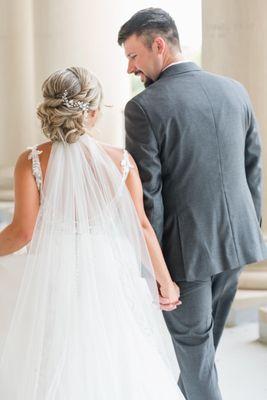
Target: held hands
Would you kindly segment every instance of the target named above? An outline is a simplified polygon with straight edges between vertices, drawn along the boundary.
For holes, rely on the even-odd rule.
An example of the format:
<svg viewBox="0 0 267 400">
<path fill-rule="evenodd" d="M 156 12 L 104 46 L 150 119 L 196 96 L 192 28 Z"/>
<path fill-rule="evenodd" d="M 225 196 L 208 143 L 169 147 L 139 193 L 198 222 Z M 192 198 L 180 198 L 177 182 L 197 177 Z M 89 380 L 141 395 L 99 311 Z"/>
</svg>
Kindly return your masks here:
<svg viewBox="0 0 267 400">
<path fill-rule="evenodd" d="M 177 306 L 181 305 L 182 303 L 179 298 L 180 298 L 180 290 L 178 286 L 177 286 L 175 282 L 170 282 L 167 286 L 159 285 L 159 300 L 161 309 L 165 311 L 171 311 L 177 308 Z"/>
</svg>

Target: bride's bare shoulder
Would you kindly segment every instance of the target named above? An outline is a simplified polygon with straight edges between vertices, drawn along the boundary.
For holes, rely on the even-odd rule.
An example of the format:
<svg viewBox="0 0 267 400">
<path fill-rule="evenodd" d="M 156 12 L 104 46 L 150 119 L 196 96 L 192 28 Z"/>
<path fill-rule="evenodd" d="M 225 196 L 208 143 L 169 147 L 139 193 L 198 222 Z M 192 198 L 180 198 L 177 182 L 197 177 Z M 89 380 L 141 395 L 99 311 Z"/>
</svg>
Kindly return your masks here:
<svg viewBox="0 0 267 400">
<path fill-rule="evenodd" d="M 117 165 L 121 165 L 121 162 L 124 156 L 124 148 L 112 145 L 106 143 L 102 143 L 98 142 L 107 153 Z M 136 167 L 135 161 L 134 160 L 130 153 L 128 151 L 128 155 L 130 163 L 135 167 Z"/>
<path fill-rule="evenodd" d="M 37 148 L 38 146 L 38 150 L 45 152 L 48 152 L 48 154 L 51 150 L 52 146 L 52 142 L 50 141 L 43 143 L 38 145 Z"/>
<path fill-rule="evenodd" d="M 121 147 L 116 146 L 105 143 L 102 143 L 98 142 L 106 152 L 121 172 L 123 171 L 122 161 L 124 158 L 124 153 L 125 149 Z M 135 162 L 132 156 L 127 152 L 130 165 L 132 171 L 135 170 L 137 171 L 137 167 Z M 128 174 L 131 175 L 133 174 Z"/>
<path fill-rule="evenodd" d="M 33 147 L 29 147 L 29 148 L 21 153 L 17 160 L 16 165 L 16 169 L 30 169 L 31 171 L 32 161 L 30 157 L 29 157 Z M 41 165 L 43 160 L 42 159 L 46 160 L 49 156 L 51 150 L 52 144 L 52 142 L 48 141 L 50 142 L 46 142 L 39 145 L 37 145 L 37 149 L 41 152 L 40 157 Z"/>
<path fill-rule="evenodd" d="M 98 143 L 106 152 L 113 161 L 115 164 L 119 166 L 123 157 L 123 148 L 109 144 L 101 142 L 98 142 Z"/>
</svg>

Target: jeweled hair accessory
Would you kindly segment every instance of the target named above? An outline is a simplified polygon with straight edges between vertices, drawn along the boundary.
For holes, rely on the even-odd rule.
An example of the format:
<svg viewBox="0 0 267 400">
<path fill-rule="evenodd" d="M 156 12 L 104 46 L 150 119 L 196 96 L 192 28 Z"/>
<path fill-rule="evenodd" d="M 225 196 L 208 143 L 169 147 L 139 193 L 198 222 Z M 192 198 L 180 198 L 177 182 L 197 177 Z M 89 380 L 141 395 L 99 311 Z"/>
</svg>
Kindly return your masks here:
<svg viewBox="0 0 267 400">
<path fill-rule="evenodd" d="M 74 108 L 78 107 L 80 110 L 84 111 L 88 111 L 90 108 L 90 106 L 88 102 L 78 101 L 75 102 L 73 99 L 68 100 L 68 92 L 66 89 L 61 97 L 63 101 L 63 103 L 66 107 L 70 108 Z"/>
</svg>

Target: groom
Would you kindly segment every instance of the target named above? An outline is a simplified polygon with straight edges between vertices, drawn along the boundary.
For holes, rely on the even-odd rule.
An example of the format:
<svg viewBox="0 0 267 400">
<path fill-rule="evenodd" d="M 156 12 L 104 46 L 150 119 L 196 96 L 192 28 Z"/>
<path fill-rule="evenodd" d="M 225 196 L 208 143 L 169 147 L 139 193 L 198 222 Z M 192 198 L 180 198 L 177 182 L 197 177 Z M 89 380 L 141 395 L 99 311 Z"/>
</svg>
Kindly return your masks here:
<svg viewBox="0 0 267 400">
<path fill-rule="evenodd" d="M 172 336 L 181 371 L 179 385 L 187 400 L 221 400 L 214 357 L 232 301 L 235 295 L 239 276 L 242 266 L 266 258 L 266 251 L 260 230 L 261 212 L 261 186 L 260 145 L 258 130 L 248 94 L 241 84 L 231 79 L 205 72 L 194 63 L 183 58 L 176 26 L 169 14 L 158 8 L 149 8 L 138 12 L 121 27 L 118 37 L 119 44 L 123 45 L 128 62 L 128 73 L 138 75 L 147 88 L 129 101 L 125 108 L 126 130 L 126 146 L 137 162 L 143 184 L 146 211 L 161 244 L 168 267 L 174 281 L 180 286 L 182 305 L 173 311 L 165 314 L 165 319 Z"/>
</svg>

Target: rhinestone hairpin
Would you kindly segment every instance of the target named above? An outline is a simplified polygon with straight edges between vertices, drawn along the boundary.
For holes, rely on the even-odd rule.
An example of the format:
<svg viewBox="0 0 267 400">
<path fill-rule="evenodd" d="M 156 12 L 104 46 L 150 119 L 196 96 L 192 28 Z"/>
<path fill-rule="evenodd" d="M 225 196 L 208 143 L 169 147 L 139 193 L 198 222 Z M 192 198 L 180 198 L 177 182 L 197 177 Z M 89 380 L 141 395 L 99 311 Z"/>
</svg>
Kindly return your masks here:
<svg viewBox="0 0 267 400">
<path fill-rule="evenodd" d="M 70 108 L 74 108 L 78 107 L 78 108 L 83 111 L 87 111 L 91 108 L 90 107 L 89 103 L 81 101 L 78 101 L 76 102 L 72 99 L 69 100 L 68 97 L 68 92 L 66 89 L 61 97 L 63 101 L 63 103 L 66 107 Z"/>
</svg>

